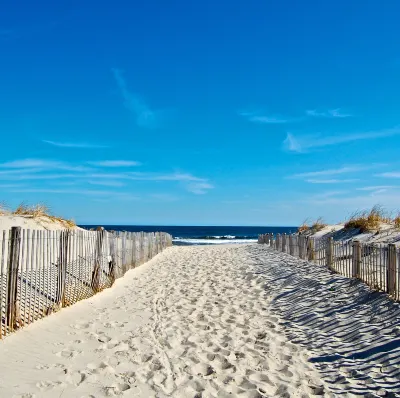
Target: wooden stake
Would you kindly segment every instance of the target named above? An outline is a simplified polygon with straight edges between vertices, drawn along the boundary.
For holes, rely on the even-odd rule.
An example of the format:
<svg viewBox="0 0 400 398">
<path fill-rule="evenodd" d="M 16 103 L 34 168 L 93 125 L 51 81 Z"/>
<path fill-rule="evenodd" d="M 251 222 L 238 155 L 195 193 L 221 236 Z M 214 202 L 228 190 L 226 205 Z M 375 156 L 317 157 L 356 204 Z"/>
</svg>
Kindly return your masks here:
<svg viewBox="0 0 400 398">
<path fill-rule="evenodd" d="M 95 294 L 101 290 L 100 287 L 100 277 L 102 249 L 104 236 L 105 232 L 103 227 L 98 227 L 97 229 L 97 233 L 95 249 L 94 256 L 94 267 L 92 273 L 92 279 L 91 286 Z"/>
<path fill-rule="evenodd" d="M 352 268 L 352 277 L 359 278 L 360 274 L 361 264 L 361 245 L 359 241 L 354 241 L 353 244 Z"/>
<path fill-rule="evenodd" d="M 7 324 L 11 331 L 17 328 L 17 322 L 19 322 L 18 316 L 17 312 L 19 307 L 17 302 L 18 286 L 18 274 L 21 238 L 21 227 L 12 227 L 11 230 L 9 245 L 8 268 L 7 293 Z"/>
<path fill-rule="evenodd" d="M 70 231 L 66 230 L 60 232 L 59 255 L 57 274 L 57 290 L 56 297 L 57 304 L 59 308 L 64 307 L 66 304 L 65 295 L 66 275 L 68 259 L 68 251 L 70 235 Z"/>
<path fill-rule="evenodd" d="M 397 258 L 397 253 L 395 244 L 389 244 L 388 247 L 388 254 L 387 275 L 387 293 L 390 295 L 395 295 L 396 291 L 396 280 Z"/>
</svg>

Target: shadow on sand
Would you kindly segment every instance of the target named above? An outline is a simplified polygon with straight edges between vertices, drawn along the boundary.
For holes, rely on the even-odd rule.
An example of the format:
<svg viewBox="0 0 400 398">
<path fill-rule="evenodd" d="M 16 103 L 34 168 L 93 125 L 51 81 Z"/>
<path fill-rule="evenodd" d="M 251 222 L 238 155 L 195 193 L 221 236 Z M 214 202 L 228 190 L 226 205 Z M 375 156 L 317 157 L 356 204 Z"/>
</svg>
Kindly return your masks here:
<svg viewBox="0 0 400 398">
<path fill-rule="evenodd" d="M 248 249 L 255 264 L 256 272 L 264 276 L 266 294 L 270 299 L 271 310 L 280 317 L 281 323 L 285 328 L 287 337 L 293 342 L 307 348 L 311 355 L 310 360 L 320 372 L 334 393 L 343 396 L 360 396 L 364 397 L 387 396 L 400 396 L 400 366 L 400 305 L 392 301 L 384 294 L 371 291 L 367 286 L 357 280 L 346 278 L 331 272 L 325 267 L 303 261 L 286 254 L 276 252 L 263 245 L 253 245 Z"/>
</svg>

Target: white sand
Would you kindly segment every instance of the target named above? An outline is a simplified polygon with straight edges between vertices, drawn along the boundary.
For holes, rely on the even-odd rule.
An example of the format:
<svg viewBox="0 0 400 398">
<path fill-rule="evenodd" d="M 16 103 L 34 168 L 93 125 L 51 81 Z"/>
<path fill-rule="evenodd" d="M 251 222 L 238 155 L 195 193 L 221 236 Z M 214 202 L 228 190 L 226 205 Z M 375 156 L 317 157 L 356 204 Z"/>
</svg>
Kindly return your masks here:
<svg viewBox="0 0 400 398">
<path fill-rule="evenodd" d="M 400 230 L 392 225 L 383 223 L 381 223 L 379 231 L 376 231 L 360 233 L 358 229 L 354 229 L 344 230 L 344 224 L 328 225 L 319 231 L 314 233 L 310 229 L 301 235 L 310 236 L 316 238 L 325 238 L 332 237 L 336 240 L 358 240 L 364 243 L 384 244 L 393 243 L 398 246 L 400 246 Z"/>
<path fill-rule="evenodd" d="M 8 230 L 12 227 L 20 227 L 24 229 L 45 230 L 62 230 L 66 229 L 66 225 L 59 221 L 55 220 L 54 221 L 46 217 L 36 217 L 13 215 L 0 215 L 0 230 Z M 75 229 L 82 229 L 77 227 L 72 228 Z"/>
<path fill-rule="evenodd" d="M 307 397 L 315 395 L 334 396 L 333 391 L 345 397 L 357 393 L 367 397 L 366 391 L 382 392 L 399 390 L 399 339 L 393 323 L 399 320 L 399 308 L 381 295 L 364 296 L 369 292 L 364 286 L 331 274 L 325 269 L 273 251 L 264 245 L 223 245 L 219 246 L 171 247 L 146 264 L 129 272 L 109 290 L 35 323 L 0 342 L 0 397 L 100 397 L 113 396 L 146 397 Z"/>
</svg>

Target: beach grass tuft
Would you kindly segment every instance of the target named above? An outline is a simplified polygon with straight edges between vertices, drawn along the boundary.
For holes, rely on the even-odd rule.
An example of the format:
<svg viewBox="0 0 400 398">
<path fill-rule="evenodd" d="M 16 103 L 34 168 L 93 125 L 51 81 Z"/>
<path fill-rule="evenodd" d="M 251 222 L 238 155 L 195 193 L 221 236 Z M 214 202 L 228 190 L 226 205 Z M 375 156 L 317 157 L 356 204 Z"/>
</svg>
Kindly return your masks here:
<svg viewBox="0 0 400 398">
<path fill-rule="evenodd" d="M 46 218 L 52 222 L 57 222 L 63 225 L 68 229 L 74 228 L 76 225 L 75 221 L 71 219 L 66 219 L 56 216 L 52 214 L 50 208 L 46 204 L 40 203 L 33 205 L 29 205 L 24 202 L 18 205 L 16 209 L 11 212 L 11 214 L 25 217 L 34 218 Z M 2 208 L 0 204 L 0 215 L 6 215 L 8 213 L 4 211 L 4 214 L 2 214 Z"/>
<path fill-rule="evenodd" d="M 310 228 L 313 232 L 313 233 L 321 231 L 321 230 L 327 226 L 327 224 L 323 221 L 322 217 L 320 217 L 314 221 Z"/>
<path fill-rule="evenodd" d="M 311 229 L 310 228 L 307 218 L 306 220 L 304 220 L 302 224 L 298 227 L 298 231 L 297 232 L 301 234 L 306 232 Z"/>
<path fill-rule="evenodd" d="M 9 214 L 8 206 L 7 206 L 5 202 L 0 202 L 0 215 L 5 215 Z"/>
<path fill-rule="evenodd" d="M 390 218 L 386 213 L 382 206 L 376 204 L 371 210 L 367 211 L 360 211 L 353 213 L 349 219 L 345 222 L 344 229 L 358 229 L 362 232 L 370 232 L 380 230 L 382 223 L 391 223 L 392 220 Z"/>
<path fill-rule="evenodd" d="M 400 214 L 398 214 L 395 218 L 394 216 L 393 223 L 394 224 L 395 228 L 400 229 Z"/>
</svg>

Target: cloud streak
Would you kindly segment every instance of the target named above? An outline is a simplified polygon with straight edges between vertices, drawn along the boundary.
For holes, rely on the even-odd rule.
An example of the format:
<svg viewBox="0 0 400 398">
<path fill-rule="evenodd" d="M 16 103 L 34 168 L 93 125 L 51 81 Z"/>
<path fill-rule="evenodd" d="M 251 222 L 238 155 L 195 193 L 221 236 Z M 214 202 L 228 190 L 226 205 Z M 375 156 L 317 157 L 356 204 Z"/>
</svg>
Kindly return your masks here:
<svg viewBox="0 0 400 398">
<path fill-rule="evenodd" d="M 177 182 L 188 191 L 194 194 L 204 194 L 214 187 L 207 179 L 195 176 L 189 173 L 180 172 L 166 173 L 142 172 L 136 172 L 123 169 L 141 164 L 135 161 L 119 160 L 110 160 L 94 161 L 88 162 L 92 167 L 70 164 L 66 162 L 43 159 L 23 159 L 6 162 L 0 164 L 0 181 L 42 181 L 51 184 L 62 182 L 63 185 L 74 183 L 84 183 L 92 185 L 100 185 L 114 187 L 120 187 L 128 185 L 128 182 L 139 181 L 170 182 Z M 109 172 L 111 167 L 113 172 Z"/>
<path fill-rule="evenodd" d="M 305 181 L 312 184 L 331 184 L 350 183 L 359 181 L 359 179 L 309 179 Z"/>
<path fill-rule="evenodd" d="M 122 71 L 118 69 L 114 68 L 112 72 L 124 101 L 124 106 L 135 115 L 137 125 L 142 127 L 151 128 L 157 127 L 158 121 L 156 112 L 151 109 L 138 95 L 133 93 L 129 91 L 125 80 L 122 75 Z"/>
<path fill-rule="evenodd" d="M 89 149 L 93 149 L 108 148 L 108 146 L 104 145 L 93 144 L 87 143 L 81 143 L 63 142 L 59 142 L 48 140 L 42 140 L 42 142 L 53 146 L 67 148 L 74 148 Z"/>
<path fill-rule="evenodd" d="M 386 172 L 384 173 L 376 174 L 377 177 L 390 178 L 400 178 L 400 172 Z"/>
<path fill-rule="evenodd" d="M 86 162 L 89 164 L 94 166 L 103 167 L 119 168 L 124 167 L 140 166 L 141 164 L 142 163 L 136 161 L 118 160 L 105 160 L 103 161 L 92 161 Z"/>
<path fill-rule="evenodd" d="M 307 116 L 325 118 L 344 118 L 351 117 L 352 115 L 345 113 L 341 112 L 340 108 L 336 108 L 338 109 L 333 109 L 325 111 L 309 110 L 305 111 Z"/>
<path fill-rule="evenodd" d="M 291 152 L 304 153 L 309 152 L 310 150 L 352 142 L 363 140 L 369 140 L 379 138 L 383 138 L 398 135 L 400 135 L 400 128 L 396 126 L 396 128 L 384 130 L 342 135 L 330 135 L 324 136 L 320 135 L 316 136 L 301 136 L 295 137 L 292 133 L 287 133 L 286 139 L 282 142 L 285 149 Z"/>
<path fill-rule="evenodd" d="M 260 112 L 255 112 L 241 111 L 243 112 L 239 112 L 239 115 L 248 119 L 248 121 L 255 123 L 262 124 L 281 124 L 289 122 L 287 121 L 289 120 L 279 117 L 271 116 L 267 116 Z"/>
<path fill-rule="evenodd" d="M 323 176 L 327 176 L 338 175 L 347 173 L 351 173 L 368 170 L 369 169 L 384 166 L 383 164 L 373 164 L 369 165 L 358 165 L 346 166 L 334 169 L 328 169 L 308 172 L 302 173 L 298 173 L 291 176 L 288 178 L 311 178 Z"/>
</svg>

